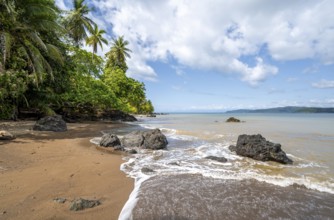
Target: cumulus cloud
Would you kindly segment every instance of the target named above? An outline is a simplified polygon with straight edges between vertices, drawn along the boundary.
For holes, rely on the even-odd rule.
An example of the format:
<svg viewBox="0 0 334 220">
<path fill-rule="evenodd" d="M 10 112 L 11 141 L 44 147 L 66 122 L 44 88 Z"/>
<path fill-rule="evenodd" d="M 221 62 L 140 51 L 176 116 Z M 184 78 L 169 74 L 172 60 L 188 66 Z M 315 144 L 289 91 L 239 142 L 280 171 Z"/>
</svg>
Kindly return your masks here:
<svg viewBox="0 0 334 220">
<path fill-rule="evenodd" d="M 313 87 L 323 89 L 330 88 L 334 88 L 334 81 L 326 80 L 325 81 L 324 79 L 320 81 L 312 84 Z"/>
<path fill-rule="evenodd" d="M 205 1 L 197 0 L 131 0 L 127 1 L 107 0 L 89 1 L 99 12 L 94 15 L 101 25 L 107 27 L 112 25 L 113 35 L 120 36 L 124 35 L 126 39 L 130 41 L 130 48 L 133 52 L 132 57 L 129 61 L 129 71 L 132 76 L 151 80 L 158 76 L 149 63 L 155 61 L 170 62 L 171 58 L 179 65 L 206 70 L 215 70 L 225 74 L 235 74 L 242 80 L 252 85 L 256 85 L 270 76 L 278 73 L 278 68 L 263 58 L 263 50 L 274 60 L 285 61 L 305 59 L 316 59 L 327 65 L 334 63 L 334 20 L 329 18 L 333 15 L 334 2 L 324 0 L 320 1 L 285 1 L 263 0 L 246 1 L 242 0 L 209 0 Z M 245 57 L 253 57 L 256 62 L 252 65 L 243 59 Z"/>
</svg>

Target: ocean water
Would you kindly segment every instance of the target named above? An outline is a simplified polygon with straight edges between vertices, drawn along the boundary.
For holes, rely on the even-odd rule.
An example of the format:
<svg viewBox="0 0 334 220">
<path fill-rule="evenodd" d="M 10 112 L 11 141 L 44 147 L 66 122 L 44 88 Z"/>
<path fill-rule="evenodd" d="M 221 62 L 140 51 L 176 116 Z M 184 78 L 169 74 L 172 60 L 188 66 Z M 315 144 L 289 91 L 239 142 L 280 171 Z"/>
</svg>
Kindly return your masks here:
<svg viewBox="0 0 334 220">
<path fill-rule="evenodd" d="M 155 118 L 142 118 L 132 129 L 147 129 L 160 128 L 167 137 L 169 144 L 167 149 L 158 151 L 140 150 L 138 154 L 126 157 L 121 169 L 128 175 L 136 180 L 136 186 L 120 215 L 120 219 L 334 219 L 334 114 L 252 114 L 174 114 L 159 116 Z M 262 162 L 239 156 L 228 150 L 229 145 L 235 144 L 240 134 L 260 134 L 270 141 L 281 144 L 282 148 L 294 162 L 291 166 L 272 162 Z M 221 163 L 206 159 L 205 156 L 224 156 L 229 162 Z M 243 123 L 226 123 L 225 120 L 231 116 L 238 117 Z M 106 131 L 121 134 L 128 132 L 126 130 L 117 131 Z M 141 168 L 149 168 L 154 172 L 143 172 Z"/>
</svg>

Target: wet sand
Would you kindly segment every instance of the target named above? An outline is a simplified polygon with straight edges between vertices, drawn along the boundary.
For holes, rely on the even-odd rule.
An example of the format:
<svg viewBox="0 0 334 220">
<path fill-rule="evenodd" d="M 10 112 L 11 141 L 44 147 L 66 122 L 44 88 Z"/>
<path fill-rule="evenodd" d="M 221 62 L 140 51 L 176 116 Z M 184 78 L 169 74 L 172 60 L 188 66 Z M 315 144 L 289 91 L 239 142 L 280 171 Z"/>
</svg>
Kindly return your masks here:
<svg viewBox="0 0 334 220">
<path fill-rule="evenodd" d="M 117 219 L 133 188 L 133 179 L 129 178 L 120 170 L 120 166 L 123 161 L 121 155 L 99 151 L 89 141 L 92 137 L 101 136 L 100 131 L 112 128 L 128 126 L 124 124 L 101 122 L 92 122 L 68 124 L 68 132 L 40 132 L 30 130 L 35 122 L 0 122 L 0 130 L 5 129 L 17 135 L 17 139 L 10 141 L 0 141 L 0 219 Z M 78 198 L 99 199 L 102 204 L 96 207 L 77 212 L 69 210 L 72 200 Z M 65 203 L 58 203 L 52 200 L 59 197 L 67 199 Z"/>
<path fill-rule="evenodd" d="M 143 182 L 137 197 L 138 201 L 132 213 L 134 220 L 199 220 L 206 219 L 210 220 L 231 219 L 239 220 L 260 219 L 333 219 L 334 213 L 333 207 L 334 203 L 334 195 L 307 189 L 302 186 L 297 186 L 281 187 L 252 179 L 244 180 L 232 180 L 216 179 L 194 174 L 180 174 L 178 175 L 157 175 Z"/>
</svg>

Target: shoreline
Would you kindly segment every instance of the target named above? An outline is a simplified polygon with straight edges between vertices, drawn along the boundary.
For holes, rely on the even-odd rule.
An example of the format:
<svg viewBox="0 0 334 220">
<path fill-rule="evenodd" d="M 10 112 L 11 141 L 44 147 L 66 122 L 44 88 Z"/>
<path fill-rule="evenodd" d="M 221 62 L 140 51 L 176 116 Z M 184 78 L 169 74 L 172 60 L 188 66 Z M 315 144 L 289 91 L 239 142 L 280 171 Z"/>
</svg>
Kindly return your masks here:
<svg viewBox="0 0 334 220">
<path fill-rule="evenodd" d="M 34 121 L 21 121 L 17 122 L 0 122 L 0 129 L 4 129 L 16 135 L 16 140 L 0 142 L 0 219 L 28 219 L 51 219 L 118 219 L 120 213 L 134 187 L 134 180 L 119 169 L 123 162 L 122 155 L 98 151 L 89 140 L 94 137 L 101 136 L 101 131 L 113 128 L 121 128 L 129 125 L 116 122 L 96 122 L 68 123 L 68 132 L 43 132 L 30 130 Z M 101 205 L 81 211 L 69 211 L 71 201 L 79 198 L 100 200 Z M 62 204 L 52 201 L 56 198 L 65 198 L 66 202 Z"/>
</svg>

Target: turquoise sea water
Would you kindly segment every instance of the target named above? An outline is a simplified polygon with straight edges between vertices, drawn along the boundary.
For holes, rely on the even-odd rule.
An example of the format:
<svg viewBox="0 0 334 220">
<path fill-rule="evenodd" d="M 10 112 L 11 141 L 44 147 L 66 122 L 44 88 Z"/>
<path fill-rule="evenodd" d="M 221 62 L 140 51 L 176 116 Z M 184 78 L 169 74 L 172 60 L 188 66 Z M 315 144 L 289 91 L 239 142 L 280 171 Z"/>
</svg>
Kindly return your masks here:
<svg viewBox="0 0 334 220">
<path fill-rule="evenodd" d="M 163 115 L 156 118 L 142 118 L 136 124 L 145 129 L 160 128 L 167 137 L 169 144 L 167 150 L 160 150 L 155 152 L 142 150 L 136 155 L 127 157 L 121 169 L 130 176 L 136 179 L 136 188 L 122 212 L 121 219 L 127 219 L 130 215 L 134 219 L 160 219 L 169 212 L 177 219 L 200 219 L 207 214 L 208 210 L 212 211 L 207 219 L 220 219 L 219 216 L 226 214 L 219 206 L 236 206 L 242 197 L 244 202 L 251 204 L 233 214 L 235 220 L 252 215 L 257 219 L 278 218 L 291 218 L 296 217 L 306 219 L 312 219 L 316 218 L 329 219 L 334 218 L 334 152 L 334 114 L 252 114 L 177 114 Z M 273 162 L 263 162 L 241 157 L 228 150 L 228 146 L 236 143 L 239 134 L 261 134 L 268 140 L 281 144 L 282 148 L 293 161 L 293 165 L 284 165 Z M 205 159 L 206 156 L 223 156 L 228 159 L 228 163 L 219 163 Z M 195 213 L 187 211 L 187 207 L 191 210 L 194 198 L 202 209 L 198 209 Z M 238 123 L 226 123 L 225 120 L 231 116 L 237 117 L 244 122 Z M 269 202 L 281 205 L 269 213 L 266 206 Z M 140 170 L 144 167 L 152 169 L 153 173 L 144 173 Z M 163 201 L 163 207 L 159 207 L 157 197 L 158 193 Z M 165 193 L 161 193 L 160 185 L 164 187 Z M 179 185 L 168 184 L 176 180 Z M 230 200 L 226 201 L 225 196 L 229 196 Z M 291 208 L 291 204 L 295 204 L 295 208 Z M 182 210 L 177 209 L 182 206 Z"/>
</svg>

